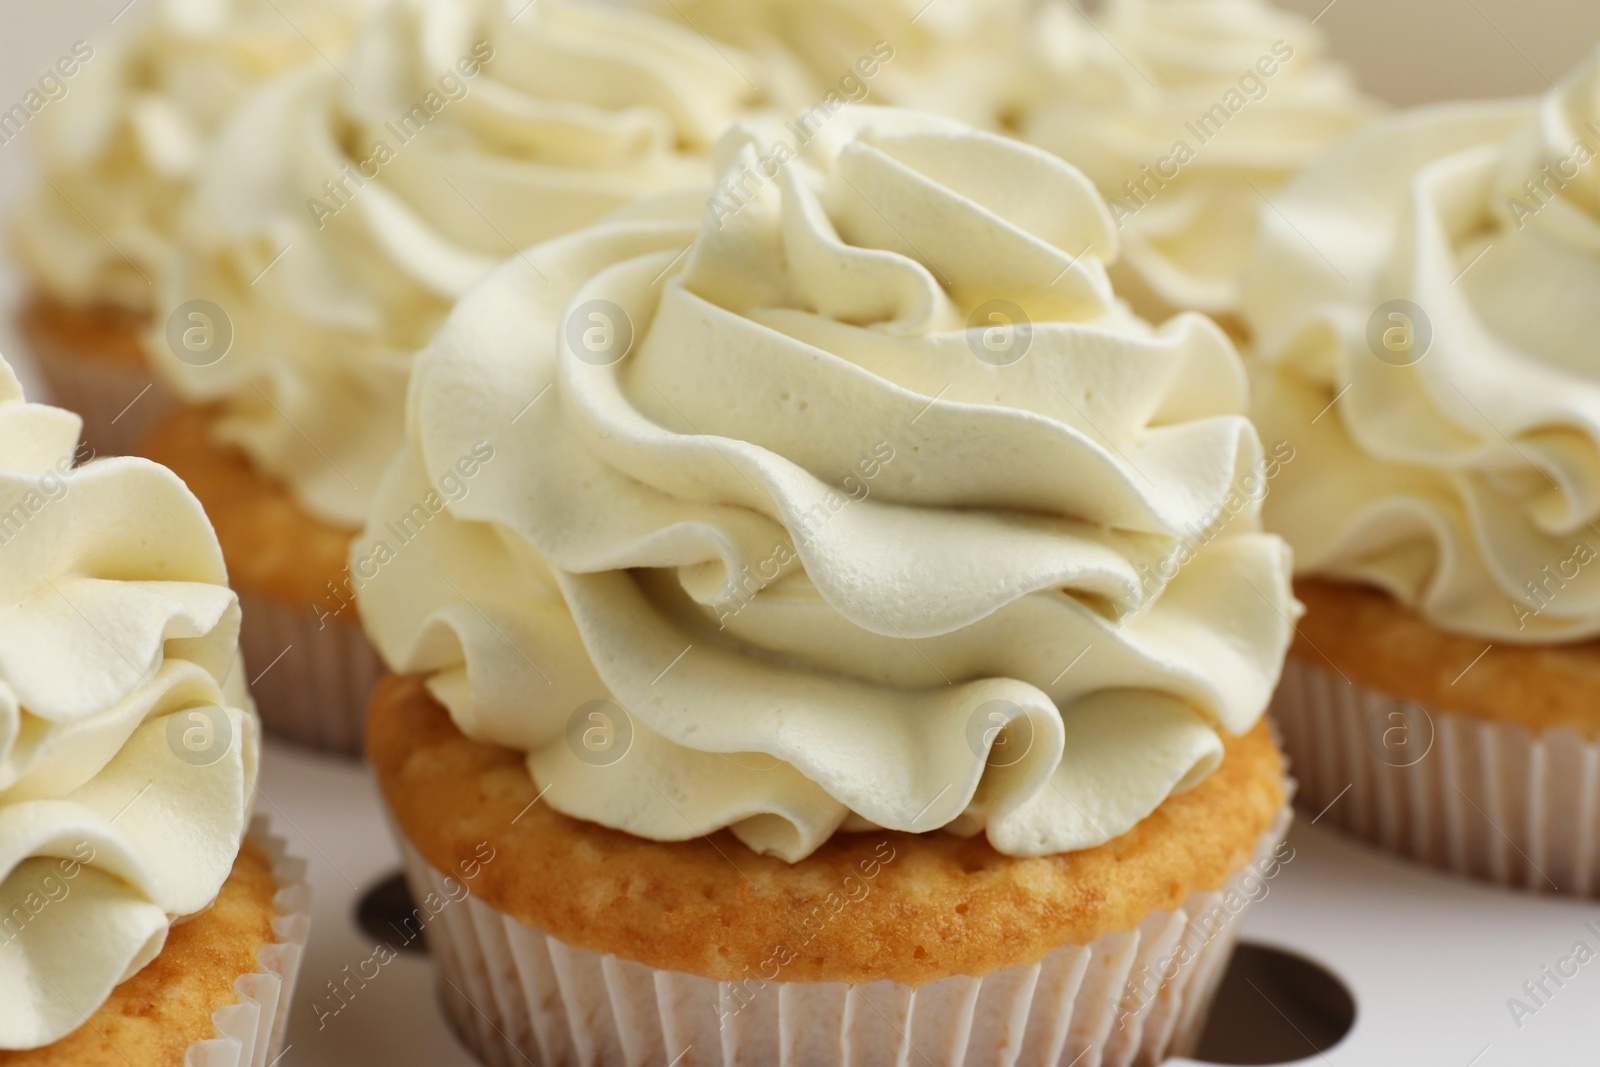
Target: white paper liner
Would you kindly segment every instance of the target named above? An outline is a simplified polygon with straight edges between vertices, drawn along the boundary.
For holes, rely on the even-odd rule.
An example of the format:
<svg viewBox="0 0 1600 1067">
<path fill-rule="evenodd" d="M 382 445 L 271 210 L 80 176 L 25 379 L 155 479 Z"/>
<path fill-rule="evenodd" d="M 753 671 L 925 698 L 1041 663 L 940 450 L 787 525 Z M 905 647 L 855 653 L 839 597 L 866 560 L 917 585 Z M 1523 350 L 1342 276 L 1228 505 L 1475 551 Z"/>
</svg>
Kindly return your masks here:
<svg viewBox="0 0 1600 1067">
<path fill-rule="evenodd" d="M 1193 894 L 1179 910 L 1153 913 L 1134 931 L 1107 934 L 1087 946 L 1064 945 L 1039 962 L 976 978 L 957 975 L 914 988 L 886 981 L 862 985 L 768 982 L 760 990 L 667 971 L 565 945 L 469 896 L 443 908 L 427 931 L 445 1010 L 462 1041 L 490 1067 L 625 1065 L 629 1067 L 822 1067 L 888 1065 L 1030 1067 L 1142 1067 L 1194 1051 L 1251 893 L 1241 888 L 1282 842 L 1292 817 L 1287 806 L 1260 840 L 1252 861 L 1215 892 Z M 442 876 L 402 837 L 407 878 L 415 898 L 459 899 L 462 882 Z"/>
<path fill-rule="evenodd" d="M 99 455 L 137 455 L 142 445 L 161 423 L 180 406 L 175 394 L 148 369 L 49 347 L 35 335 L 32 350 L 41 373 L 50 388 L 52 404 L 77 412 L 84 420 L 84 440 Z"/>
<path fill-rule="evenodd" d="M 1283 746 L 1301 786 L 1300 807 L 1375 845 L 1422 862 L 1503 885 L 1586 896 L 1600 895 L 1600 744 L 1567 728 L 1536 735 L 1523 726 L 1422 706 L 1428 718 L 1413 717 L 1407 766 L 1396 766 L 1397 756 L 1386 756 L 1381 737 L 1398 698 L 1351 682 L 1324 666 L 1290 658 L 1271 709 L 1283 736 Z"/>
<path fill-rule="evenodd" d="M 290 603 L 241 590 L 241 649 L 250 687 L 266 731 L 323 751 L 358 757 L 363 752 L 365 715 L 372 696 L 386 669 L 358 624 L 332 619 L 323 626 L 310 606 Z"/>
<path fill-rule="evenodd" d="M 278 889 L 274 899 L 276 915 L 272 925 L 276 940 L 258 952 L 259 971 L 241 977 L 233 984 L 240 1001 L 214 1012 L 215 1037 L 190 1044 L 185 1057 L 184 1067 L 271 1067 L 283 1050 L 291 1001 L 308 938 L 310 922 L 310 889 L 305 880 L 305 861 L 286 857 L 285 842 L 269 833 L 266 819 L 254 819 L 247 837 L 267 854 Z"/>
</svg>

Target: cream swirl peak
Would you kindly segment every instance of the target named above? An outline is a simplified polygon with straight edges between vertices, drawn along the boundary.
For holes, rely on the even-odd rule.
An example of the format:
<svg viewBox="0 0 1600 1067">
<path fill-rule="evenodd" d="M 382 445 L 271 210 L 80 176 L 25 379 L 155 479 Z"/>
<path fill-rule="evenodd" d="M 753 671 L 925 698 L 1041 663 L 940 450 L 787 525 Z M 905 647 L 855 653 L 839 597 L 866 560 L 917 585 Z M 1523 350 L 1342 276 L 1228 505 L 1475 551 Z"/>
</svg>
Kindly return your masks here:
<svg viewBox="0 0 1600 1067">
<path fill-rule="evenodd" d="M 417 364 L 410 391 L 409 447 L 391 469 L 354 558 L 366 628 L 394 670 L 423 673 L 466 735 L 526 752 L 530 772 L 557 810 L 648 838 L 679 841 L 726 826 L 753 849 L 797 862 L 843 827 L 981 833 L 1007 854 L 1044 854 L 1096 845 L 1123 832 L 1218 765 L 1222 734 L 1251 728 L 1275 685 L 1295 611 L 1284 544 L 1256 530 L 1262 450 L 1247 420 L 1245 371 L 1226 336 L 1198 314 L 1152 329 L 1117 304 L 1104 271 L 1117 240 L 1101 198 L 1078 172 L 1042 151 L 919 112 L 847 109 L 732 216 L 710 209 L 700 225 L 643 210 L 544 245 L 509 263 L 463 301 Z M 415 536 L 396 542 L 391 519 L 412 514 L 489 443 L 496 457 Z M 739 127 L 717 153 L 722 174 L 753 170 L 765 135 Z"/>
<path fill-rule="evenodd" d="M 1037 101 L 1017 119 L 1018 134 L 1082 168 L 1108 198 L 1123 241 L 1124 257 L 1112 277 L 1140 313 L 1159 318 L 1180 308 L 1223 314 L 1237 311 L 1239 274 L 1248 262 L 1263 202 L 1338 139 L 1372 117 L 1377 107 L 1355 91 L 1344 68 L 1327 57 L 1320 32 L 1302 17 L 1258 0 L 1108 0 L 1089 27 L 1063 4 L 1046 5 L 1035 30 L 1050 65 Z"/>
<path fill-rule="evenodd" d="M 584 225 L 644 194 L 702 181 L 713 139 L 758 93 L 739 67 L 700 36 L 646 16 L 568 0 L 544 0 L 532 6 L 507 0 L 404 0 L 388 7 L 364 30 L 348 64 L 351 82 L 316 64 L 269 85 L 240 109 L 202 169 L 179 264 L 164 295 L 164 307 L 208 299 L 230 318 L 235 342 L 220 360 L 200 367 L 152 343 L 172 384 L 190 400 L 224 402 L 223 437 L 243 447 L 261 468 L 284 479 L 302 507 L 329 523 L 358 526 L 383 468 L 401 444 L 405 381 L 411 361 L 460 295 L 516 250 Z"/>
<path fill-rule="evenodd" d="M 144 460 L 102 459 L 77 467 L 79 419 L 63 410 L 25 403 L 12 369 L 0 359 L 0 1004 L 0 1050 L 46 1046 L 78 1028 L 116 986 L 156 958 L 173 921 L 209 907 L 232 867 L 248 823 L 258 757 L 256 723 L 236 667 L 239 613 L 213 533 L 197 501 L 171 472 Z"/>
<path fill-rule="evenodd" d="M 72 304 L 111 303 L 142 311 L 154 306 L 155 283 L 174 239 L 176 205 L 192 179 L 211 137 L 235 104 L 250 88 L 283 71 L 310 62 L 338 61 L 362 15 L 376 0 L 157 0 L 129 13 L 123 25 L 138 23 L 124 36 L 103 44 L 83 42 L 57 65 L 60 97 L 43 106 L 28 125 L 35 132 L 46 179 L 12 219 L 13 247 L 35 286 L 53 298 Z"/>
<path fill-rule="evenodd" d="M 1255 412 L 1265 434 L 1289 436 L 1302 455 L 1266 507 L 1267 524 L 1291 541 L 1301 571 L 1379 585 L 1442 628 L 1510 642 L 1566 641 L 1600 635 L 1600 516 L 1600 312 L 1592 298 L 1600 277 L 1600 59 L 1600 52 L 1541 100 L 1450 104 L 1397 115 L 1350 139 L 1277 200 L 1284 219 L 1269 218 L 1248 280 L 1246 305 L 1266 362 Z"/>
</svg>

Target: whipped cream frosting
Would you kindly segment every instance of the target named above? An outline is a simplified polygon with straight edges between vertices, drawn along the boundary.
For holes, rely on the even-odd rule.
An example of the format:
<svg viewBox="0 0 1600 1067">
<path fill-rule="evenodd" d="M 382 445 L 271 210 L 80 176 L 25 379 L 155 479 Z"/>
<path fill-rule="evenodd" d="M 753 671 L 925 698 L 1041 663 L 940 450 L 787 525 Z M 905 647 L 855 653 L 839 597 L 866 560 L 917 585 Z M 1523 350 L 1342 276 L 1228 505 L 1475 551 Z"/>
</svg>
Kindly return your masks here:
<svg viewBox="0 0 1600 1067">
<path fill-rule="evenodd" d="M 343 52 L 363 11 L 378 0 L 147 0 L 119 20 L 126 34 L 81 43 L 71 51 L 68 77 L 57 79 L 64 95 L 45 104 L 31 120 L 45 180 L 11 219 L 13 249 L 36 288 L 69 304 L 111 303 L 142 311 L 153 307 L 156 281 L 174 240 L 175 207 L 194 175 L 211 138 L 230 110 L 250 89 L 282 71 L 310 62 L 331 63 Z"/>
<path fill-rule="evenodd" d="M 79 1028 L 117 985 L 156 958 L 174 921 L 209 908 L 230 871 L 246 830 L 257 771 L 258 727 L 236 663 L 239 613 L 213 532 L 199 504 L 174 475 L 149 461 L 120 457 L 78 465 L 80 419 L 67 411 L 25 402 L 12 368 L 0 359 L 0 1004 L 0 1050 L 46 1046 Z"/>
<path fill-rule="evenodd" d="M 520 750 L 547 803 L 567 814 L 656 840 L 683 840 L 726 827 L 753 849 L 797 862 L 842 828 L 982 833 L 1003 853 L 1030 856 L 1094 846 L 1120 834 L 1218 765 L 1222 735 L 1251 729 L 1275 685 L 1295 614 L 1286 546 L 1257 530 L 1264 452 L 1248 421 L 1245 369 L 1224 333 L 1193 313 L 1152 329 L 1116 301 L 1105 270 L 1118 242 L 1102 200 L 1084 176 L 1045 152 L 929 114 L 849 108 L 732 214 L 714 200 L 699 221 L 645 209 L 528 251 L 468 294 L 419 361 L 410 387 L 408 447 L 390 470 L 351 561 L 367 631 L 395 671 L 421 673 L 467 736 Z M 719 146 L 720 175 L 757 170 L 767 134 L 739 126 Z"/>
<path fill-rule="evenodd" d="M 1379 585 L 1442 628 L 1511 643 L 1577 640 L 1600 632 L 1600 492 L 1600 366 L 1592 356 L 1600 333 L 1600 161 L 1600 60 L 1599 53 L 1541 100 L 1459 103 L 1401 113 L 1348 140 L 1277 200 L 1283 216 L 1266 218 L 1259 253 L 1248 274 L 1245 309 L 1260 340 L 1262 369 L 1255 413 L 1265 435 L 1291 439 L 1301 455 L 1265 506 L 1268 525 L 1291 541 L 1300 571 Z"/>
<path fill-rule="evenodd" d="M 202 165 L 178 263 L 164 288 L 164 307 L 209 299 L 231 319 L 235 341 L 225 357 L 202 367 L 179 358 L 155 335 L 150 344 L 171 383 L 192 402 L 223 401 L 222 437 L 243 447 L 261 468 L 283 479 L 306 511 L 337 526 L 359 527 L 385 465 L 401 444 L 405 384 L 411 361 L 463 292 L 518 250 L 584 225 L 644 194 L 703 182 L 714 139 L 739 111 L 762 98 L 743 61 L 695 34 L 648 15 L 566 0 L 522 4 L 496 0 L 407 0 L 387 7 L 365 27 L 342 73 L 314 64 L 268 85 L 242 106 Z"/>
<path fill-rule="evenodd" d="M 1337 139 L 1368 121 L 1377 107 L 1354 89 L 1346 69 L 1328 57 L 1320 31 L 1303 17 L 1259 0 L 1108 0 L 1090 19 L 1065 4 L 1045 5 L 1032 30 L 1046 69 L 1034 77 L 1037 97 L 1015 119 L 1018 135 L 1062 156 L 1089 175 L 1109 201 L 1123 241 L 1123 260 L 1112 270 L 1117 289 L 1148 317 L 1161 318 L 1180 308 L 1228 315 L 1238 310 L 1238 279 L 1251 254 L 1258 217 L 1278 190 Z"/>
<path fill-rule="evenodd" d="M 987 128 L 1023 90 L 1034 67 L 1022 60 L 1029 49 L 1031 0 L 830 0 L 630 0 L 677 23 L 732 43 L 762 60 L 781 90 L 780 106 L 787 116 L 808 111 L 832 97 L 858 103 L 913 107 L 950 115 Z"/>
</svg>

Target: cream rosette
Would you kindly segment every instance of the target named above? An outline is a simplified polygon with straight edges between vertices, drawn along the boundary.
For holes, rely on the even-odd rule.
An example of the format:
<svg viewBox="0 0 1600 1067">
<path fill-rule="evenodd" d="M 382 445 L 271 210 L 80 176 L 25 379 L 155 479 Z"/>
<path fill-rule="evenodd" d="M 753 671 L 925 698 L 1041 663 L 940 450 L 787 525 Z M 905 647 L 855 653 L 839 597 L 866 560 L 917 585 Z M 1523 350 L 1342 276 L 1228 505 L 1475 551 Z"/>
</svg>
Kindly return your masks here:
<svg viewBox="0 0 1600 1067">
<path fill-rule="evenodd" d="M 1062 156 L 1089 175 L 1109 201 L 1123 242 L 1123 259 L 1112 271 L 1113 282 L 1141 313 L 1156 316 L 1184 309 L 1231 315 L 1238 307 L 1239 277 L 1249 260 L 1263 203 L 1332 144 L 1370 119 L 1377 106 L 1356 92 L 1346 69 L 1328 57 L 1321 33 L 1303 17 L 1259 0 L 1108 0 L 1092 21 L 1058 3 L 1044 7 L 1034 31 L 1050 69 L 1043 77 L 1050 88 L 1016 120 L 1018 135 Z"/>
<path fill-rule="evenodd" d="M 700 225 L 636 214 L 530 250 L 468 295 L 419 362 L 411 387 L 408 449 L 391 470 L 353 558 L 369 633 L 394 670 L 422 673 L 469 737 L 527 752 L 529 771 L 557 810 L 648 838 L 681 841 L 726 826 L 751 848 L 797 862 L 842 827 L 982 833 L 1003 853 L 1029 856 L 1094 846 L 1118 835 L 1218 765 L 1221 733 L 1249 730 L 1273 691 L 1295 613 L 1286 547 L 1258 530 L 1252 492 L 1263 451 L 1246 418 L 1246 374 L 1227 337 L 1206 318 L 1188 314 L 1154 330 L 1116 303 L 1104 269 L 1117 244 L 1104 204 L 1082 175 L 1046 153 L 927 114 L 852 108 L 731 216 L 713 204 Z M 756 170 L 766 139 L 740 127 L 720 147 L 721 174 Z"/>
<path fill-rule="evenodd" d="M 305 510 L 335 525 L 358 527 L 386 463 L 401 445 L 405 380 L 412 360 L 460 296 L 515 250 L 576 229 L 644 194 L 702 182 L 714 138 L 760 94 L 739 67 L 700 36 L 645 15 L 569 0 L 404 0 L 386 7 L 364 30 L 345 66 L 349 80 L 325 65 L 312 65 L 266 86 L 238 111 L 203 166 L 186 218 L 183 252 L 164 292 L 165 306 L 209 299 L 227 317 L 232 347 L 218 358 L 180 356 L 158 337 L 150 344 L 172 385 L 191 402 L 224 402 L 221 437 L 242 447 L 261 468 L 282 478 Z"/>
<path fill-rule="evenodd" d="M 1018 62 L 1029 46 L 1028 26 L 1034 4 L 1025 0 L 880 0 L 631 0 L 634 4 L 735 45 L 761 59 L 780 89 L 784 111 L 798 114 L 833 101 L 921 107 L 989 127 L 1026 82 L 1032 68 Z"/>
<path fill-rule="evenodd" d="M 1593 357 L 1600 314 L 1592 297 L 1600 278 L 1600 60 L 1595 57 L 1541 100 L 1450 104 L 1398 115 L 1349 140 L 1278 199 L 1283 218 L 1268 217 L 1245 301 L 1265 362 L 1255 411 L 1264 434 L 1293 440 L 1300 455 L 1265 508 L 1268 526 L 1287 537 L 1303 571 L 1378 585 L 1442 628 L 1509 642 L 1567 641 L 1600 634 L 1600 495 L 1600 373 Z"/>
<path fill-rule="evenodd" d="M 337 61 L 365 10 L 377 0 L 154 0 L 149 11 L 127 11 L 127 23 L 138 23 L 125 34 L 106 41 L 80 41 L 52 72 L 61 95 L 42 106 L 32 121 L 46 181 L 12 218 L 13 246 L 35 285 L 51 296 L 70 304 L 112 303 L 142 311 L 152 307 L 155 281 L 175 240 L 176 205 L 195 174 L 212 136 L 238 101 L 255 86 L 284 71 L 311 62 Z"/>
<path fill-rule="evenodd" d="M 103 459 L 76 468 L 78 417 L 58 409 L 25 403 L 10 367 L 0 360 L 0 723 L 0 1004 L 0 1050 L 46 1046 L 78 1028 L 116 986 L 156 958 L 174 921 L 210 907 L 233 865 L 248 824 L 258 757 L 256 723 L 236 667 L 237 609 L 214 536 L 198 503 L 167 470 L 139 459 Z"/>
</svg>

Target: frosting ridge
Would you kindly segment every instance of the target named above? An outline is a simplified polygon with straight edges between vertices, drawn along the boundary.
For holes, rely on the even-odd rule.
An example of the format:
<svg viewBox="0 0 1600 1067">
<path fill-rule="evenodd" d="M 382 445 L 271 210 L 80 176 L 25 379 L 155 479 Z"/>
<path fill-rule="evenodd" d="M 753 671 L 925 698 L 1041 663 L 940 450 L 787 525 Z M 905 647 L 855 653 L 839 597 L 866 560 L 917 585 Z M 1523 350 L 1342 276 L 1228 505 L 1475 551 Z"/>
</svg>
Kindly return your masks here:
<svg viewBox="0 0 1600 1067">
<path fill-rule="evenodd" d="M 0 1050 L 47 1046 L 78 1028 L 115 986 L 156 958 L 174 921 L 208 908 L 232 867 L 251 812 L 258 755 L 256 719 L 237 669 L 238 605 L 227 583 L 219 548 L 199 504 L 171 472 L 146 461 L 122 457 L 82 463 L 77 415 L 26 402 L 11 368 L 0 359 L 0 1000 Z"/>
<path fill-rule="evenodd" d="M 1326 419 L 1296 439 L 1306 456 L 1266 507 L 1268 523 L 1291 541 L 1303 570 L 1379 585 L 1443 628 L 1519 643 L 1574 640 L 1600 634 L 1600 581 L 1587 565 L 1600 548 L 1600 385 L 1585 354 L 1600 320 L 1585 294 L 1600 274 L 1600 218 L 1592 160 L 1600 150 L 1600 62 L 1593 57 L 1541 100 L 1452 104 L 1400 114 L 1347 141 L 1279 201 L 1287 220 L 1269 220 L 1250 276 L 1246 306 L 1262 344 L 1257 416 L 1268 435 L 1348 389 Z"/>
<path fill-rule="evenodd" d="M 547 0 L 523 9 L 494 0 L 406 0 L 379 11 L 364 27 L 348 61 L 351 80 L 312 64 L 268 85 L 241 106 L 204 162 L 186 220 L 182 253 L 163 294 L 165 306 L 209 299 L 232 319 L 234 344 L 223 358 L 196 367 L 151 339 L 166 378 L 190 401 L 223 403 L 220 435 L 285 482 L 303 508 L 335 526 L 358 527 L 385 465 L 401 443 L 405 383 L 411 362 L 458 297 L 508 255 L 593 221 L 642 195 L 702 182 L 711 143 L 731 117 L 762 99 L 756 82 L 705 39 L 646 15 L 566 0 Z"/>
<path fill-rule="evenodd" d="M 1154 317 L 1189 308 L 1217 315 L 1237 312 L 1239 276 L 1248 261 L 1262 203 L 1339 138 L 1357 129 L 1376 112 L 1376 104 L 1357 93 L 1345 68 L 1329 58 L 1319 30 L 1302 17 L 1259 0 L 1109 0 L 1085 26 L 1085 17 L 1058 4 L 1043 7 L 1034 33 L 1043 41 L 1041 88 L 1021 112 L 1017 133 L 1085 170 L 1110 202 L 1124 244 L 1124 258 L 1114 275 L 1119 288 L 1142 313 Z"/>
</svg>

